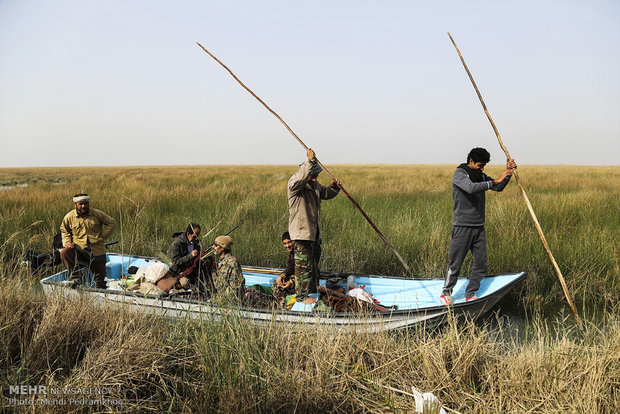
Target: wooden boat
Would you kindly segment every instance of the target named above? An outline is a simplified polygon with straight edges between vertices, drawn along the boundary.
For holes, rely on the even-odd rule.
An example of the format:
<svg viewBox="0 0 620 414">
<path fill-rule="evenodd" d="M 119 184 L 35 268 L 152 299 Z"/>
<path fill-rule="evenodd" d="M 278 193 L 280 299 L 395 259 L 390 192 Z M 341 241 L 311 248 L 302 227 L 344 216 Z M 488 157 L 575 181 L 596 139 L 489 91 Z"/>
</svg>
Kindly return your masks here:
<svg viewBox="0 0 620 414">
<path fill-rule="evenodd" d="M 320 325 L 338 329 L 347 328 L 372 331 L 402 329 L 420 324 L 432 326 L 443 322 L 449 313 L 473 317 L 484 313 L 490 309 L 518 282 L 527 276 L 525 272 L 519 272 L 485 277 L 477 294 L 479 299 L 465 303 L 464 292 L 468 279 L 459 279 L 453 295 L 454 305 L 446 308 L 440 301 L 443 279 L 416 279 L 399 277 L 334 273 L 322 273 L 320 284 L 325 285 L 325 278 L 352 276 L 354 281 L 382 305 L 390 310 L 363 314 L 355 313 L 335 313 L 313 312 L 309 306 L 297 304 L 290 310 L 277 310 L 242 307 L 235 309 L 241 319 L 246 319 L 257 325 L 268 324 L 274 321 L 302 326 Z M 196 300 L 177 295 L 167 295 L 161 296 L 124 291 L 120 283 L 130 267 L 144 267 L 157 258 L 130 256 L 110 252 L 107 256 L 106 272 L 109 288 L 104 290 L 85 285 L 76 289 L 67 286 L 68 271 L 64 270 L 41 280 L 42 287 L 46 294 L 58 293 L 70 297 L 88 297 L 96 304 L 113 303 L 128 306 L 142 312 L 147 312 L 170 317 L 189 318 L 199 318 L 207 320 L 219 320 L 223 314 L 230 314 L 231 309 L 222 308 L 206 300 Z M 242 267 L 247 286 L 256 285 L 271 286 L 281 269 L 258 267 Z M 86 280 L 91 281 L 91 275 L 85 270 Z"/>
</svg>

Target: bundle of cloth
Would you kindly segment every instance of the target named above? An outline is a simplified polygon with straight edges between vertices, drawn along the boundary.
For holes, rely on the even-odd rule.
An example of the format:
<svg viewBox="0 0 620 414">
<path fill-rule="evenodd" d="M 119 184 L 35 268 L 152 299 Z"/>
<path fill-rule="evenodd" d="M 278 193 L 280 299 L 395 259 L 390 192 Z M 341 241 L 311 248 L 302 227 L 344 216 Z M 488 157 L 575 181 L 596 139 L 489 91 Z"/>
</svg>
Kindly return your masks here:
<svg viewBox="0 0 620 414">
<path fill-rule="evenodd" d="M 174 287 L 176 280 L 169 271 L 169 266 L 162 262 L 154 262 L 138 269 L 135 275 L 135 282 L 126 290 L 138 292 L 145 294 L 162 295 L 168 294 Z"/>
</svg>

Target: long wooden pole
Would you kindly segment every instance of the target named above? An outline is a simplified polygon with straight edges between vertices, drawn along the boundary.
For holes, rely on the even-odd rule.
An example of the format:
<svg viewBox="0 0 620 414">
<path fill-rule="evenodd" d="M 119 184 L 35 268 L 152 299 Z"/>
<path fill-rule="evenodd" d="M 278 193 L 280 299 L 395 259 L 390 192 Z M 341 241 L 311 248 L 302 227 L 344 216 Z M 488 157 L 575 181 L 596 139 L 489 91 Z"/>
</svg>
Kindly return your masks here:
<svg viewBox="0 0 620 414">
<path fill-rule="evenodd" d="M 550 249 L 540 224 L 518 175 L 515 169 L 514 175 L 539 235 L 549 258 L 556 272 L 562 287 L 565 296 L 577 321 L 581 324 L 581 321 L 574 305 L 569 291 L 560 269 Z M 497 137 L 499 144 L 507 158 L 511 158 L 507 149 L 503 143 L 499 132 L 487 108 L 471 73 L 468 68 L 460 51 L 450 33 L 448 31 L 448 35 L 457 52 L 464 67 L 475 90 L 482 105 L 484 111 Z"/>
<path fill-rule="evenodd" d="M 199 43 L 197 42 L 198 46 L 229 72 L 232 77 L 282 123 L 289 132 L 301 145 L 305 150 L 309 149 L 306 145 L 282 118 L 273 110 L 259 97 L 240 80 L 229 68 L 209 51 Z M 386 238 L 362 208 L 344 187 L 341 183 L 338 182 L 338 186 L 355 206 L 383 241 L 393 252 L 409 274 L 411 274 L 411 270 L 400 254 L 396 250 Z M 316 157 L 316 161 L 333 180 L 337 179 Z"/>
</svg>

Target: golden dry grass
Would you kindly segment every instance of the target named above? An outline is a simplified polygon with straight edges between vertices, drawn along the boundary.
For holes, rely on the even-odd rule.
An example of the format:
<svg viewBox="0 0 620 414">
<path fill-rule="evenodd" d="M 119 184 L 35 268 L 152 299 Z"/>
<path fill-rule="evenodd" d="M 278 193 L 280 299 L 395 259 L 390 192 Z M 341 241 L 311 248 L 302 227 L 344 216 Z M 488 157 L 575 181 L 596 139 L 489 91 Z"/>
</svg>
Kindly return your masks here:
<svg viewBox="0 0 620 414">
<path fill-rule="evenodd" d="M 107 398 L 123 401 L 123 406 L 108 406 L 102 411 L 181 412 L 410 412 L 414 404 L 410 386 L 433 392 L 452 412 L 473 413 L 615 413 L 619 409 L 618 382 L 620 375 L 620 324 L 617 316 L 610 316 L 603 331 L 588 322 L 580 329 L 563 322 L 537 322 L 528 326 L 519 340 L 509 334 L 516 327 L 504 320 L 495 327 L 470 323 L 458 324 L 453 319 L 443 329 L 391 333 L 333 332 L 319 327 L 309 330 L 294 330 L 291 326 L 273 324 L 260 328 L 243 323 L 233 311 L 220 323 L 180 320 L 176 321 L 130 312 L 123 308 L 95 308 L 85 300 L 72 301 L 54 296 L 46 299 L 22 282 L 4 279 L 0 283 L 4 295 L 0 299 L 0 333 L 3 406 L 8 409 L 8 385 L 23 384 L 66 388 L 99 387 L 111 390 Z M 89 412 L 87 408 L 68 405 L 42 408 L 44 412 Z M 29 412 L 29 408 L 12 406 L 10 411 Z"/>
<path fill-rule="evenodd" d="M 33 276 L 18 266 L 26 249 L 47 250 L 64 214 L 71 209 L 71 195 L 84 190 L 94 195 L 93 206 L 112 214 L 120 224 L 112 239 L 121 241 L 115 251 L 148 255 L 167 250 L 172 232 L 184 229 L 190 220 L 199 222 L 214 237 L 241 223 L 235 234 L 235 254 L 246 264 L 282 267 L 284 259 L 278 237 L 287 224 L 285 185 L 295 166 L 67 168 L 0 170 L 0 186 L 18 186 L 0 191 L 0 292 L 0 367 L 4 410 L 29 412 L 28 407 L 6 407 L 8 385 L 35 384 L 63 387 L 109 387 L 126 405 L 108 409 L 129 412 L 399 412 L 413 409 L 410 386 L 435 393 L 448 408 L 465 413 L 615 413 L 620 411 L 620 325 L 617 302 L 620 291 L 618 240 L 620 233 L 620 173 L 614 167 L 568 167 L 520 166 L 520 174 L 571 291 L 586 321 L 582 329 L 563 319 L 564 297 L 514 182 L 501 194 L 488 195 L 487 220 L 490 271 L 526 270 L 530 276 L 509 299 L 530 320 L 523 325 L 509 322 L 457 324 L 453 322 L 439 330 L 389 334 L 331 333 L 320 329 L 296 332 L 281 324 L 258 328 L 243 323 L 232 313 L 221 323 L 165 320 L 113 308 L 95 309 L 88 302 L 42 297 Z M 330 167 L 420 277 L 441 277 L 446 263 L 452 210 L 450 181 L 454 166 L 342 166 Z M 323 204 L 324 270 L 399 274 L 403 269 L 344 196 Z M 54 412 L 81 411 L 80 407 L 43 407 Z M 499 172 L 499 167 L 490 167 L 489 175 Z"/>
<path fill-rule="evenodd" d="M 179 166 L 175 167 L 141 167 L 0 169 L 0 186 L 28 185 L 0 191 L 3 201 L 0 207 L 0 238 L 3 242 L 18 233 L 1 253 L 0 265 L 6 265 L 22 248 L 40 250 L 48 248 L 64 214 L 72 208 L 71 195 L 85 190 L 93 195 L 93 205 L 116 218 L 120 225 L 112 238 L 121 241 L 113 250 L 149 256 L 168 251 L 171 233 L 184 229 L 189 221 L 200 222 L 213 237 L 241 224 L 234 234 L 236 254 L 244 264 L 271 266 L 284 265 L 278 237 L 287 227 L 286 182 L 297 166 Z M 520 175 L 554 254 L 578 305 L 582 308 L 588 301 L 613 307 L 620 292 L 620 255 L 617 241 L 620 237 L 620 171 L 614 167 L 520 166 Z M 446 264 L 452 214 L 451 181 L 454 165 L 343 165 L 330 167 L 419 277 L 442 277 Z M 560 286 L 516 185 L 512 182 L 502 194 L 489 193 L 487 199 L 487 235 L 490 273 L 527 270 L 529 276 L 520 295 L 534 306 L 554 306 L 564 301 Z M 402 266 L 344 195 L 323 203 L 322 223 L 323 251 L 322 268 L 327 270 L 387 274 L 405 274 Z M 489 166 L 486 171 L 492 176 L 500 171 L 500 166 Z M 32 223 L 39 221 L 40 225 L 28 230 Z"/>
</svg>

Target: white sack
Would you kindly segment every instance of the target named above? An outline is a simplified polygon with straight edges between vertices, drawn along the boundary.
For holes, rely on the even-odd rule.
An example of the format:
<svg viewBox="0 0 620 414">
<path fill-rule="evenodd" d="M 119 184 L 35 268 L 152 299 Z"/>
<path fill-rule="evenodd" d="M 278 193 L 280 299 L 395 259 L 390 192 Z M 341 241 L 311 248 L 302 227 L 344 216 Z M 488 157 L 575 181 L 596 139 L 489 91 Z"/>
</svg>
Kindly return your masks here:
<svg viewBox="0 0 620 414">
<path fill-rule="evenodd" d="M 135 279 L 143 278 L 145 282 L 155 284 L 168 272 L 169 268 L 165 263 L 161 262 L 154 262 L 146 266 L 139 268 L 135 276 Z"/>
<path fill-rule="evenodd" d="M 374 302 L 370 295 L 365 291 L 361 288 L 355 288 L 348 291 L 347 295 L 358 299 L 369 303 L 373 304 Z"/>
</svg>

